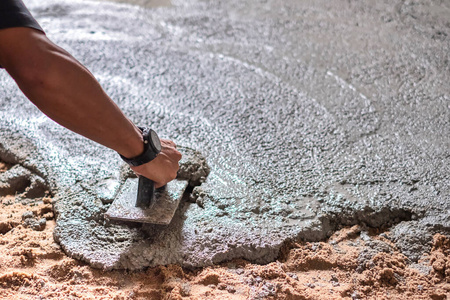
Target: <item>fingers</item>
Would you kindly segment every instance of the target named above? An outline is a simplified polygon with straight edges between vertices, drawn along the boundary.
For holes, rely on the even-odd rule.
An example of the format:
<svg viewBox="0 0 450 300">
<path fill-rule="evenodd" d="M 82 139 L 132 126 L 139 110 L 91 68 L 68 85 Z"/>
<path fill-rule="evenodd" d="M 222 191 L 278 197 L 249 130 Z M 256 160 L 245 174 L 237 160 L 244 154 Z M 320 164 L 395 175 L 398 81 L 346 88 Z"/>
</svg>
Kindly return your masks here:
<svg viewBox="0 0 450 300">
<path fill-rule="evenodd" d="M 156 189 L 157 189 L 161 187 L 167 185 L 163 183 L 156 183 L 155 181 L 154 185 Z"/>
<path fill-rule="evenodd" d="M 131 167 L 135 173 L 148 178 L 154 181 L 156 189 L 157 188 L 161 187 L 176 178 L 179 167 L 179 162 L 182 158 L 182 154 L 176 149 L 176 145 L 172 140 L 161 139 L 161 151 L 155 159 L 148 163 L 140 166 L 135 166 Z"/>
<path fill-rule="evenodd" d="M 180 152 L 177 149 L 176 151 L 177 146 L 176 145 L 173 141 L 165 139 L 161 139 L 161 143 L 162 147 L 161 153 L 167 155 L 170 160 L 173 160 L 177 162 L 181 160 L 182 156 Z"/>
<path fill-rule="evenodd" d="M 163 146 L 167 146 L 175 148 L 177 148 L 176 144 L 171 140 L 165 139 L 161 139 L 160 142 L 161 140 L 161 145 Z"/>
</svg>

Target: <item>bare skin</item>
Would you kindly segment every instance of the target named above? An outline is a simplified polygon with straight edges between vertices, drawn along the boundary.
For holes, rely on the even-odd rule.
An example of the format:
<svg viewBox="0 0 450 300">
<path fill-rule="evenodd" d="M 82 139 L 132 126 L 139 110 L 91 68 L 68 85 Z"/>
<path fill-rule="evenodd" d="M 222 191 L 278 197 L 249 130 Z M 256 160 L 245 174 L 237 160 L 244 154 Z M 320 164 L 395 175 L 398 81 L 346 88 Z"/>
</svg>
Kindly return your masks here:
<svg viewBox="0 0 450 300">
<path fill-rule="evenodd" d="M 130 158 L 140 155 L 143 151 L 143 139 L 139 130 L 123 113 L 104 91 L 91 73 L 80 63 L 67 52 L 50 41 L 44 33 L 34 29 L 22 27 L 0 30 L 0 63 L 13 78 L 23 92 L 39 109 L 56 122 L 69 129 L 116 151 L 126 157 Z M 162 186 L 175 178 L 179 167 L 178 163 L 181 157 L 173 141 L 161 139 L 162 149 L 158 157 L 146 164 L 132 168 L 135 173 L 146 177 L 154 181 L 156 187 Z"/>
</svg>

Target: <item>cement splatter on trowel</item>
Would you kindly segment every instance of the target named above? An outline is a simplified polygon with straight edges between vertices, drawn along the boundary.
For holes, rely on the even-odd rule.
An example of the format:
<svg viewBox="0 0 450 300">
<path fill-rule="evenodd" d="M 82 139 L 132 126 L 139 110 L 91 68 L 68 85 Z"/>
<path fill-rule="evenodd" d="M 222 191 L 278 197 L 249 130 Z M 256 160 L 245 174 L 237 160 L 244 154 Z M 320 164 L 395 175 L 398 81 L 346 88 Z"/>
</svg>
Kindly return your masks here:
<svg viewBox="0 0 450 300">
<path fill-rule="evenodd" d="M 167 225 L 171 222 L 180 201 L 188 182 L 176 180 L 169 183 L 161 189 L 153 190 L 150 186 L 153 182 L 145 184 L 146 178 L 139 178 L 131 178 L 127 179 L 117 197 L 107 211 L 106 216 L 111 219 L 116 220 L 134 222 Z M 151 193 L 139 193 L 143 190 L 151 190 Z M 143 196 L 147 201 L 140 205 Z"/>
<path fill-rule="evenodd" d="M 171 182 L 161 188 L 155 189 L 153 181 L 144 177 L 134 178 L 128 178 L 123 185 L 116 198 L 106 213 L 106 217 L 113 220 L 166 225 L 170 223 L 188 185 L 193 186 L 200 185 L 206 178 L 209 173 L 210 169 L 205 160 L 198 152 L 192 149 L 183 147 L 181 151 L 185 153 L 185 157 L 181 163 L 183 167 L 179 170 L 178 179 Z"/>
</svg>

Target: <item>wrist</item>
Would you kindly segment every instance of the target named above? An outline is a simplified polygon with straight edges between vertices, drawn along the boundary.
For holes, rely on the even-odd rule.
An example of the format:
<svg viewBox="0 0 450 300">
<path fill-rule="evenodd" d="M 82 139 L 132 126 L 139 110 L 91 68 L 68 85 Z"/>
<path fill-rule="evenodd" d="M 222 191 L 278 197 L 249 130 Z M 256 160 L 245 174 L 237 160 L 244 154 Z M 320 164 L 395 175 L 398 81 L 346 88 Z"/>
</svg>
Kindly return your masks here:
<svg viewBox="0 0 450 300">
<path fill-rule="evenodd" d="M 154 130 L 147 128 L 139 127 L 143 141 L 142 143 L 143 147 L 143 152 L 139 155 L 131 157 L 131 158 L 120 155 L 123 160 L 131 166 L 139 166 L 147 163 L 151 161 L 157 157 L 161 150 L 161 142 L 158 136 Z"/>
<path fill-rule="evenodd" d="M 136 157 L 140 155 L 144 152 L 144 141 L 142 133 L 138 127 L 134 126 L 133 125 L 134 129 L 133 132 L 125 138 L 125 139 L 122 145 L 123 145 L 119 151 L 117 151 L 119 154 L 127 158 L 131 158 Z"/>
</svg>

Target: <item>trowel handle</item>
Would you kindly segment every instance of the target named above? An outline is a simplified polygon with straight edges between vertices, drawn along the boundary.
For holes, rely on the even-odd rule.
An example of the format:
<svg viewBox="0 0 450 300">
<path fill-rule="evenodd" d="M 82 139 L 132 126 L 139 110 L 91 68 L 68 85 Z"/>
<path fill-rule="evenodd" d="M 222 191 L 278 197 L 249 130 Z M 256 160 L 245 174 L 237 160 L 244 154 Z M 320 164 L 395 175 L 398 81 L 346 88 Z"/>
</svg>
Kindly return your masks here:
<svg viewBox="0 0 450 300">
<path fill-rule="evenodd" d="M 153 181 L 143 176 L 139 176 L 138 186 L 138 190 L 136 203 L 136 207 L 148 208 L 152 203 L 154 198 L 154 190 L 155 190 Z"/>
</svg>

